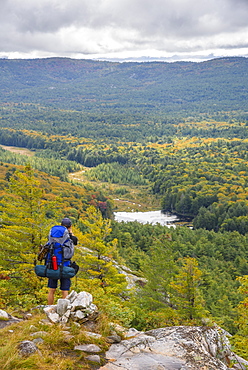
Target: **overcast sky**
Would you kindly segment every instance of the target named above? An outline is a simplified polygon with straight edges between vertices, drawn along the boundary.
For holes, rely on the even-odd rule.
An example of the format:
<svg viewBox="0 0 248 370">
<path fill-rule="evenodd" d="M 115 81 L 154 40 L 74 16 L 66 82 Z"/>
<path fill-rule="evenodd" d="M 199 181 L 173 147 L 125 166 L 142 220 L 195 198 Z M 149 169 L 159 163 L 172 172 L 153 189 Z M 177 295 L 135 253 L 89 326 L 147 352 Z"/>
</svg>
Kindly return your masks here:
<svg viewBox="0 0 248 370">
<path fill-rule="evenodd" d="M 77 58 L 104 59 L 113 59 L 122 58 L 138 60 L 161 59 L 169 61 L 182 60 L 192 60 L 197 61 L 225 56 L 248 56 L 248 0 L 0 0 L 0 57 L 17 58 L 39 58 L 55 56 Z"/>
</svg>

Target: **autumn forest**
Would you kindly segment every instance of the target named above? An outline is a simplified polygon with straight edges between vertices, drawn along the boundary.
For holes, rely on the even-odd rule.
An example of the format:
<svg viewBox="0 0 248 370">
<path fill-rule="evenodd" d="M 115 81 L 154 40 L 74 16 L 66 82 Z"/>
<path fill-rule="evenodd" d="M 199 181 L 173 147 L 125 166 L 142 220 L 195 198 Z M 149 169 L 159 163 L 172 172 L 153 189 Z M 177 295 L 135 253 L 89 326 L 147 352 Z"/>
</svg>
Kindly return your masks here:
<svg viewBox="0 0 248 370">
<path fill-rule="evenodd" d="M 215 322 L 233 335 L 233 344 L 238 354 L 248 358 L 247 304 L 248 276 L 248 83 L 247 75 L 248 60 L 244 58 L 223 58 L 200 63 L 177 62 L 117 63 L 52 58 L 36 60 L 0 60 L 0 161 L 1 165 L 0 178 L 1 247 L 0 252 L 0 307 L 11 307 L 14 311 L 19 304 L 28 308 L 36 304 L 43 304 L 46 298 L 46 286 L 43 280 L 34 276 L 33 263 L 40 244 L 45 242 L 49 228 L 63 216 L 72 218 L 80 242 L 76 257 L 81 267 L 74 289 L 87 289 L 92 292 L 105 315 L 121 324 L 143 330 L 164 326 L 201 324 L 207 319 L 211 323 Z M 135 222 L 115 222 L 114 211 L 160 210 L 177 215 L 183 221 L 174 228 Z M 128 290 L 124 277 L 115 267 L 116 261 L 130 269 L 145 282 L 136 293 Z M 132 209 L 127 207 L 129 201 L 133 202 Z M 92 255 L 85 252 L 87 248 L 93 251 Z"/>
</svg>

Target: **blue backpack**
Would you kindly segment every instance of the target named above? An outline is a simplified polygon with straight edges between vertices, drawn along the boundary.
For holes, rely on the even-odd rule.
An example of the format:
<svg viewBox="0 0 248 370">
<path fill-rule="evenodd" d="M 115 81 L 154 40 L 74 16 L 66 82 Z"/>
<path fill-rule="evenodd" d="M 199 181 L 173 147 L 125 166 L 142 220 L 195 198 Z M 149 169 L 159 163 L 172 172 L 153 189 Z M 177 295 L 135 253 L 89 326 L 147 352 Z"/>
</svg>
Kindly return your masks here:
<svg viewBox="0 0 248 370">
<path fill-rule="evenodd" d="M 52 227 L 49 234 L 48 243 L 44 246 L 48 251 L 48 252 L 45 258 L 45 265 L 35 265 L 35 271 L 36 275 L 40 277 L 46 277 L 54 279 L 66 278 L 70 278 L 75 276 L 76 272 L 74 268 L 70 266 L 71 262 L 70 260 L 74 253 L 74 245 L 71 239 L 67 228 L 61 225 L 57 225 Z M 54 269 L 52 262 L 53 257 L 57 257 L 56 258 L 57 269 Z"/>
<path fill-rule="evenodd" d="M 53 226 L 50 231 L 47 246 L 49 247 L 49 251 L 46 258 L 46 263 L 50 263 L 52 256 L 56 256 L 58 266 L 62 265 L 65 266 L 69 266 L 70 264 L 70 260 L 72 257 L 74 253 L 74 245 L 71 239 L 67 228 L 63 226 L 59 225 L 55 226 Z"/>
</svg>

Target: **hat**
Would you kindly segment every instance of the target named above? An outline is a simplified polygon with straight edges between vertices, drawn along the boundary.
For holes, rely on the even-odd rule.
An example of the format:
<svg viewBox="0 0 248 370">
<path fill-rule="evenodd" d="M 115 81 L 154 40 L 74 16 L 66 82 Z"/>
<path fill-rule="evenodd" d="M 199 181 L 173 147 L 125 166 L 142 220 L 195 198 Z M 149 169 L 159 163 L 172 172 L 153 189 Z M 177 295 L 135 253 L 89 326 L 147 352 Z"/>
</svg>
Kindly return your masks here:
<svg viewBox="0 0 248 370">
<path fill-rule="evenodd" d="M 66 227 L 70 227 L 72 224 L 71 220 L 69 218 L 65 218 L 61 221 L 61 225 Z"/>
</svg>

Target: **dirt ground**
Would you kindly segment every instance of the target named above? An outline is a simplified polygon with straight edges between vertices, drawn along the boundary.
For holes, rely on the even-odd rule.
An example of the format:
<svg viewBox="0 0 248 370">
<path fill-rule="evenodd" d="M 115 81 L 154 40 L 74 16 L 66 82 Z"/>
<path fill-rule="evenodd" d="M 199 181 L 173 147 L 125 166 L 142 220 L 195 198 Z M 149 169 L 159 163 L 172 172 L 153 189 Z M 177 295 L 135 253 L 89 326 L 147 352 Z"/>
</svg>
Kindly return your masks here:
<svg viewBox="0 0 248 370">
<path fill-rule="evenodd" d="M 11 151 L 11 152 L 25 155 L 29 156 L 33 156 L 34 154 L 35 153 L 30 150 L 25 148 L 23 148 L 10 146 L 0 145 L 0 147 L 1 147 L 6 150 Z"/>
</svg>

